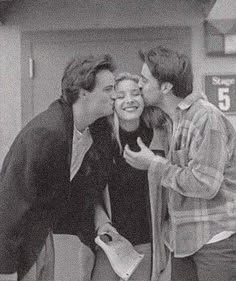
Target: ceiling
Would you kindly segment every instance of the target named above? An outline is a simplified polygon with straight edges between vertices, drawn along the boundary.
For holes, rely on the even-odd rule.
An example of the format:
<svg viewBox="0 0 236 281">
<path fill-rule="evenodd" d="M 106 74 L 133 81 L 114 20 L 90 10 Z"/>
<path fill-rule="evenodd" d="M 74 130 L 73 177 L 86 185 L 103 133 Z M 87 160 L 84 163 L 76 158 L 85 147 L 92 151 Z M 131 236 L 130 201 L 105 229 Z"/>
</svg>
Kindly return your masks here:
<svg viewBox="0 0 236 281">
<path fill-rule="evenodd" d="M 4 24 L 5 23 L 7 18 L 10 13 L 11 9 L 11 6 L 14 5 L 15 0 L 0 0 L 0 24 Z M 205 16 L 206 18 L 214 5 L 218 0 L 194 0 L 200 3 L 198 4 L 201 6 L 204 17 Z M 154 1 L 159 1 L 157 0 L 151 0 Z M 20 0 L 17 1 L 20 2 Z"/>
</svg>

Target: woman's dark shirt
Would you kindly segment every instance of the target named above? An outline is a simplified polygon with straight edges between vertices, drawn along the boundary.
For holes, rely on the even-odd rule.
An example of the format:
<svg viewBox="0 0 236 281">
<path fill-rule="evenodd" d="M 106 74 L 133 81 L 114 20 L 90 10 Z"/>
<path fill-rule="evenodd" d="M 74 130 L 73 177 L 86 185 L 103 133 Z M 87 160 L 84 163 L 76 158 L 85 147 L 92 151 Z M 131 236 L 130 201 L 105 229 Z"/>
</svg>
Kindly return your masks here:
<svg viewBox="0 0 236 281">
<path fill-rule="evenodd" d="M 130 241 L 134 245 L 150 242 L 151 241 L 149 221 L 150 217 L 149 210 L 148 188 L 147 171 L 139 170 L 136 169 L 127 164 L 119 150 L 118 145 L 114 143 L 114 158 L 111 176 L 109 183 L 109 191 L 111 200 L 112 220 L 113 224 L 121 235 Z M 144 143 L 149 147 L 153 134 L 153 130 L 148 128 L 142 123 L 136 131 L 130 132 L 125 131 L 120 128 L 120 138 L 123 149 L 126 144 L 128 144 L 131 150 L 136 151 L 140 150 L 137 144 L 137 137 L 141 137 Z"/>
</svg>

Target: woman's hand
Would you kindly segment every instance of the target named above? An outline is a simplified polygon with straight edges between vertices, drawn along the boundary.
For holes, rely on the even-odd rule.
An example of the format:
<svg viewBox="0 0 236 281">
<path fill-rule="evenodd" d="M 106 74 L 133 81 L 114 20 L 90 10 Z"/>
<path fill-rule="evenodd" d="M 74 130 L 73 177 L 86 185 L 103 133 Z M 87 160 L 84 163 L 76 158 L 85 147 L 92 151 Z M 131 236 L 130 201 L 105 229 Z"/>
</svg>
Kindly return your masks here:
<svg viewBox="0 0 236 281">
<path fill-rule="evenodd" d="M 97 233 L 97 235 L 100 235 L 106 233 L 113 232 L 118 233 L 116 229 L 117 228 L 114 228 L 110 222 L 108 222 L 98 228 Z"/>
</svg>

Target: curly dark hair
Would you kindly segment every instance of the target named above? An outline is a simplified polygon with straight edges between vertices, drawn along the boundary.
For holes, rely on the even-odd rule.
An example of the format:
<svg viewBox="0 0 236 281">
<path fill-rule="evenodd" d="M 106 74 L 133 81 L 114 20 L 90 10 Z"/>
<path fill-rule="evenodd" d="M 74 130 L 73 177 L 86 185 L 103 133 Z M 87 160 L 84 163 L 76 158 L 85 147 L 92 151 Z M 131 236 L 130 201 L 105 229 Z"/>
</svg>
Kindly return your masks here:
<svg viewBox="0 0 236 281">
<path fill-rule="evenodd" d="M 147 64 L 153 76 L 157 79 L 160 84 L 167 82 L 171 83 L 173 86 L 172 90 L 174 95 L 178 97 L 184 98 L 192 93 L 193 87 L 193 76 L 191 63 L 189 58 L 185 55 L 164 47 L 163 46 L 159 46 L 146 52 L 144 51 L 139 51 L 140 59 Z"/>
</svg>

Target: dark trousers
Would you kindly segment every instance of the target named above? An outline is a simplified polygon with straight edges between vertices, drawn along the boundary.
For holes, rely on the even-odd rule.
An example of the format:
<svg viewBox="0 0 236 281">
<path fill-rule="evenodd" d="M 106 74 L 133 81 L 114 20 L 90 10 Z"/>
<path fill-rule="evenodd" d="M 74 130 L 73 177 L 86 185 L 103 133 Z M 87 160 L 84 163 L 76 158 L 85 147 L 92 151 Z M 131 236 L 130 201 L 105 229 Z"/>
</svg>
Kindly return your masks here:
<svg viewBox="0 0 236 281">
<path fill-rule="evenodd" d="M 230 237 L 221 241 L 215 243 L 209 244 L 204 245 L 199 251 L 192 255 L 184 258 L 176 258 L 172 257 L 172 281 L 236 281 L 236 233 Z"/>
</svg>

